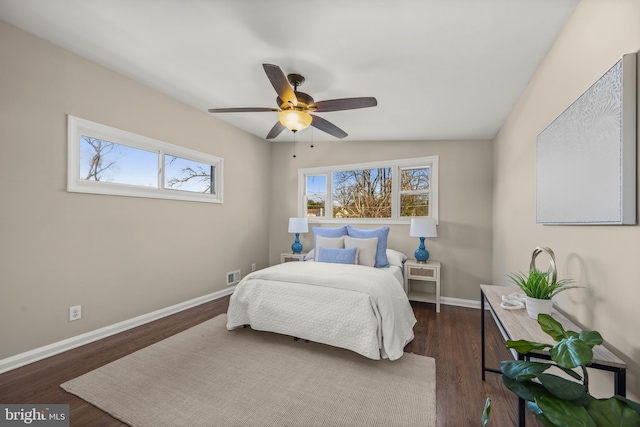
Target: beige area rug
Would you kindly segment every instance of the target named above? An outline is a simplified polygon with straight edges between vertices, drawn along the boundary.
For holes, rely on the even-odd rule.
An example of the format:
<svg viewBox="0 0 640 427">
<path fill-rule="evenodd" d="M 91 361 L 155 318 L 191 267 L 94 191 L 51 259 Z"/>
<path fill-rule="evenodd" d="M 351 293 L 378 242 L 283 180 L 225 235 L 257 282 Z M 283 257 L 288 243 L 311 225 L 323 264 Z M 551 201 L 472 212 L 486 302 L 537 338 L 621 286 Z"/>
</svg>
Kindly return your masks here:
<svg viewBox="0 0 640 427">
<path fill-rule="evenodd" d="M 308 343 L 285 336 L 244 328 L 226 331 L 226 314 L 220 316 L 131 354 L 61 385 L 63 389 L 76 395 L 131 426 L 169 427 L 222 426 L 385 426 L 436 426 L 435 359 L 406 353 L 397 361 L 371 360 L 350 351 L 315 343 Z"/>
</svg>

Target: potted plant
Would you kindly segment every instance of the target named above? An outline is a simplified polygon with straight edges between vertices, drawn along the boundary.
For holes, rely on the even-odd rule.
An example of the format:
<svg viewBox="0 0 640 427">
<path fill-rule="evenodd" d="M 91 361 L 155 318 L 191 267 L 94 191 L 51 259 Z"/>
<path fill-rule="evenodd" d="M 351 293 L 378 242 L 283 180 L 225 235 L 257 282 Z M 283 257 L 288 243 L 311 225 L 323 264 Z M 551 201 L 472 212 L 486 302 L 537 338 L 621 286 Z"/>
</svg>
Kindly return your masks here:
<svg viewBox="0 0 640 427">
<path fill-rule="evenodd" d="M 537 318 L 539 313 L 550 314 L 553 304 L 552 297 L 561 292 L 568 289 L 579 287 L 571 285 L 574 282 L 570 279 L 557 280 L 548 272 L 543 272 L 536 269 L 531 269 L 527 275 L 520 273 L 516 273 L 508 275 L 511 281 L 519 287 L 525 295 L 525 303 L 529 316 L 533 318 Z"/>
<path fill-rule="evenodd" d="M 502 382 L 511 391 L 519 397 L 528 401 L 527 408 L 545 426 L 584 426 L 588 427 L 609 426 L 640 426 L 640 404 L 618 395 L 603 399 L 597 399 L 589 394 L 589 381 L 586 367 L 591 364 L 593 357 L 593 347 L 603 342 L 601 335 L 595 331 L 565 331 L 561 324 L 548 315 L 540 314 L 537 321 L 542 330 L 552 337 L 556 344 L 548 344 L 520 340 L 516 341 L 508 340 L 507 347 L 512 348 L 522 354 L 526 354 L 533 350 L 548 350 L 553 363 L 513 360 L 501 362 Z M 483 426 L 489 423 L 490 399 L 487 399 L 481 421 Z M 565 378 L 545 372 L 551 369 L 564 372 Z M 582 375 L 574 370 L 579 367 Z"/>
<path fill-rule="evenodd" d="M 573 288 L 581 287 L 572 285 L 573 281 L 570 279 L 564 279 L 558 280 L 557 275 L 555 261 L 555 256 L 552 250 L 546 247 L 536 247 L 533 253 L 528 275 L 519 272 L 507 275 L 512 282 L 516 285 L 524 292 L 527 311 L 530 317 L 537 319 L 539 313 L 551 314 L 552 304 L 552 297 L 561 292 Z M 541 252 L 546 252 L 550 258 L 550 268 L 548 272 L 543 272 L 537 269 L 535 265 L 535 259 Z"/>
</svg>

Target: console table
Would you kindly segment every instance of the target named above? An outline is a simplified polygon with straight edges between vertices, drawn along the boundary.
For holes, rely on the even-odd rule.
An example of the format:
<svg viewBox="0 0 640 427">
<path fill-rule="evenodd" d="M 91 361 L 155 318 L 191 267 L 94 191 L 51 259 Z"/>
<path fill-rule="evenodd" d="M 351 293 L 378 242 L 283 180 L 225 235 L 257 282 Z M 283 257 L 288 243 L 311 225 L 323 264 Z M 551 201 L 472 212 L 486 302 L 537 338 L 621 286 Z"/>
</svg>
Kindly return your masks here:
<svg viewBox="0 0 640 427">
<path fill-rule="evenodd" d="M 513 310 L 503 309 L 500 305 L 503 296 L 518 292 L 519 288 L 504 286 L 480 285 L 481 291 L 481 346 L 482 380 L 485 381 L 485 372 L 502 373 L 499 369 L 490 368 L 486 367 L 485 352 L 485 308 L 488 308 L 505 340 L 518 340 L 522 339 L 536 342 L 553 343 L 552 338 L 542 331 L 536 320 L 529 317 L 525 309 Z M 601 344 L 593 347 L 593 363 L 588 367 L 591 368 L 609 371 L 614 373 L 614 393 L 621 396 L 626 396 L 626 363 L 616 356 Z M 576 325 L 559 312 L 553 308 L 551 316 L 562 325 L 564 329 L 580 332 L 581 328 Z M 517 360 L 528 360 L 532 358 L 551 360 L 548 351 L 540 351 L 536 350 L 524 355 L 516 353 Z M 524 399 L 519 399 L 518 415 L 520 427 L 525 425 L 525 403 Z"/>
</svg>

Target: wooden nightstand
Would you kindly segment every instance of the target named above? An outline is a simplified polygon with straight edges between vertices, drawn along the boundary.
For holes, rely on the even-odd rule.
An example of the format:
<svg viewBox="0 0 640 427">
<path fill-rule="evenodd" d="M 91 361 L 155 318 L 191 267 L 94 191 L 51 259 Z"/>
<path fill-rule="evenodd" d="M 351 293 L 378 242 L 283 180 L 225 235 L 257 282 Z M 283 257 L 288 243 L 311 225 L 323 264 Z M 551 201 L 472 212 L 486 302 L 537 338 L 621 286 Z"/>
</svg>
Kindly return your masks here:
<svg viewBox="0 0 640 427">
<path fill-rule="evenodd" d="M 294 262 L 303 261 L 304 257 L 308 254 L 305 252 L 297 254 L 293 254 L 292 252 L 287 252 L 289 253 L 282 253 L 281 256 L 281 263 L 290 262 Z"/>
<path fill-rule="evenodd" d="M 436 307 L 436 312 L 440 313 L 440 262 L 431 260 L 426 263 L 419 263 L 414 260 L 407 260 L 404 264 L 404 287 L 409 300 L 435 303 Z M 435 294 L 421 290 L 411 290 L 411 280 L 418 281 L 435 282 Z"/>
</svg>

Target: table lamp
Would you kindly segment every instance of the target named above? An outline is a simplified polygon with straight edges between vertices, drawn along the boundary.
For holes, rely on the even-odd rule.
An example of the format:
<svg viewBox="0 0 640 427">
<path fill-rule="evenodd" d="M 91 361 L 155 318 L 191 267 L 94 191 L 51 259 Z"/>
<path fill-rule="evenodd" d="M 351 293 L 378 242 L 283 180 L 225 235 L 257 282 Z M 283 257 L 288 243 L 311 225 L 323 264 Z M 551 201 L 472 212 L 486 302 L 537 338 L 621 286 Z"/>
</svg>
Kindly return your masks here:
<svg viewBox="0 0 640 427">
<path fill-rule="evenodd" d="M 418 263 L 426 263 L 429 258 L 429 253 L 426 249 L 424 243 L 426 237 L 437 237 L 437 230 L 435 220 L 427 217 L 414 217 L 411 219 L 410 236 L 415 237 L 419 237 L 420 241 L 419 247 L 414 254 L 415 258 Z"/>
<path fill-rule="evenodd" d="M 308 222 L 306 217 L 302 218 L 289 218 L 288 231 L 290 233 L 295 233 L 295 240 L 291 247 L 293 253 L 298 254 L 302 252 L 303 247 L 299 240 L 299 233 L 308 233 Z"/>
</svg>

